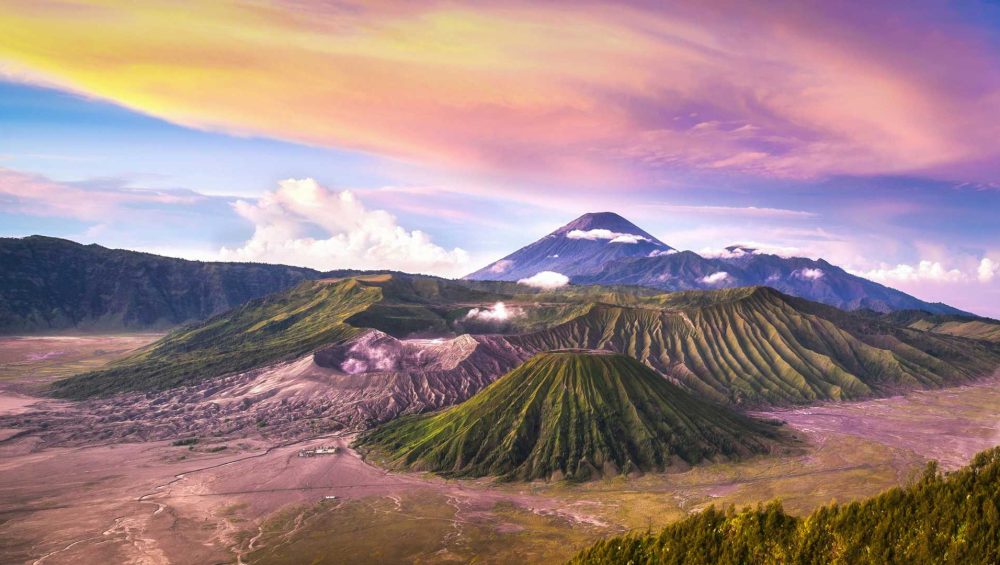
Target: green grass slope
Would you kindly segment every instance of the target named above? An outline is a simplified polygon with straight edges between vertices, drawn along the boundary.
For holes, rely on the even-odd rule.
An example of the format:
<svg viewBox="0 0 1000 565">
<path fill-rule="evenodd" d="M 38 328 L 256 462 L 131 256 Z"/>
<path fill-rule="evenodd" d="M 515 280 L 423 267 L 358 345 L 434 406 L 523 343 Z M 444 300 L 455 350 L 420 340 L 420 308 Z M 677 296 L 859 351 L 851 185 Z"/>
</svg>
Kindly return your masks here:
<svg viewBox="0 0 1000 565">
<path fill-rule="evenodd" d="M 266 364 L 303 355 L 320 346 L 345 340 L 363 331 L 345 323 L 346 319 L 380 300 L 381 290 L 351 278 L 340 281 L 306 281 L 290 291 L 255 300 L 196 326 L 179 330 L 131 356 L 118 361 L 103 369 L 75 376 L 56 383 L 52 391 L 59 396 L 77 398 L 131 390 L 161 390 L 212 376 L 251 369 Z"/>
<path fill-rule="evenodd" d="M 820 508 L 804 519 L 786 514 L 779 503 L 738 511 L 721 511 L 711 508 L 668 527 L 657 534 L 632 534 L 604 540 L 585 550 L 572 560 L 572 564 L 714 564 L 859 563 L 868 564 L 955 563 L 1000 564 L 1000 447 L 977 454 L 970 466 L 942 477 L 931 464 L 921 481 L 906 488 L 896 488 L 864 501 Z"/>
<path fill-rule="evenodd" d="M 345 341 L 372 327 L 399 338 L 411 336 L 434 337 L 468 333 L 505 335 L 499 344 L 530 353 L 560 349 L 608 349 L 631 356 L 682 383 L 685 388 L 714 400 L 744 406 L 762 406 L 860 398 L 912 388 L 957 384 L 992 373 L 1000 364 L 1000 342 L 925 330 L 910 320 L 840 310 L 759 287 L 660 294 L 644 289 L 621 287 L 566 287 L 545 292 L 508 282 L 457 281 L 399 273 L 351 274 L 347 277 L 305 282 L 287 291 L 256 300 L 194 326 L 186 327 L 101 371 L 76 376 L 56 385 L 55 394 L 77 398 L 133 390 L 155 390 L 259 367 Z M 488 309 L 501 300 L 514 315 L 501 323 L 468 316 L 475 309 Z"/>
<path fill-rule="evenodd" d="M 944 334 L 996 343 L 1000 343 L 1000 321 L 987 318 L 951 315 L 935 315 L 919 311 L 902 311 L 888 314 L 884 316 L 898 325 L 902 325 L 914 329 L 931 333 Z"/>
<path fill-rule="evenodd" d="M 574 319 L 553 328 L 507 338 L 514 345 L 535 351 L 565 348 L 609 349 L 637 358 L 665 374 L 673 376 L 690 389 L 717 400 L 747 406 L 806 403 L 815 401 L 855 399 L 908 388 L 943 386 L 990 374 L 1000 365 L 1000 348 L 993 344 L 930 333 L 872 320 L 866 316 L 790 297 L 767 287 L 751 287 L 709 292 L 667 293 L 638 306 L 601 305 Z"/>
<path fill-rule="evenodd" d="M 357 444 L 392 466 L 431 471 L 450 476 L 491 476 L 520 480 L 559 478 L 584 480 L 608 474 L 663 470 L 669 467 L 767 452 L 776 443 L 777 429 L 692 396 L 634 359 L 620 354 L 567 351 L 539 353 L 464 403 L 440 413 L 403 417 L 365 435 Z"/>
</svg>

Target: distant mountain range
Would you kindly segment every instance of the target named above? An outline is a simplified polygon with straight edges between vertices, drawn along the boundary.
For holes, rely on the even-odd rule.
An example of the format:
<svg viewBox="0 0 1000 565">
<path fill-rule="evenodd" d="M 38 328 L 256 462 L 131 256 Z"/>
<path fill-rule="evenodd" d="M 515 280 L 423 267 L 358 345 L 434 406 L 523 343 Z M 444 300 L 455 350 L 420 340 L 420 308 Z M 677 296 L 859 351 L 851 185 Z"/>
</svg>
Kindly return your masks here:
<svg viewBox="0 0 1000 565">
<path fill-rule="evenodd" d="M 259 297 L 289 289 L 302 281 L 359 274 L 357 270 L 322 272 L 307 268 L 253 263 L 200 262 L 82 244 L 58 238 L 33 236 L 22 238 L 0 238 L 0 334 L 35 333 L 67 331 L 125 331 L 160 330 L 206 319 Z M 785 293 L 849 310 L 868 309 L 884 313 L 915 309 L 937 315 L 971 315 L 945 304 L 925 302 L 907 294 L 851 274 L 823 260 L 782 257 L 739 246 L 730 247 L 722 257 L 703 257 L 689 251 L 678 251 L 615 213 L 587 213 L 539 240 L 466 277 L 475 281 L 518 281 L 548 270 L 565 275 L 576 285 L 636 285 L 660 291 L 707 290 L 745 286 L 769 286 Z"/>
<path fill-rule="evenodd" d="M 568 286 L 545 292 L 515 283 L 462 281 L 398 274 L 306 281 L 288 291 L 260 298 L 196 325 L 185 327 L 127 358 L 93 372 L 75 376 L 54 385 L 56 394 L 74 398 L 195 386 L 215 377 L 300 361 L 308 365 L 306 372 L 338 389 L 352 402 L 327 406 L 344 409 L 328 416 L 348 427 L 364 427 L 367 420 L 381 421 L 406 412 L 435 409 L 464 400 L 535 353 L 563 349 L 608 350 L 631 356 L 690 392 L 719 403 L 751 407 L 863 398 L 913 388 L 962 383 L 994 371 L 1000 363 L 998 343 L 982 338 L 996 322 L 970 326 L 976 319 L 965 319 L 944 333 L 936 322 L 926 331 L 921 319 L 908 317 L 897 325 L 886 316 L 868 312 L 850 312 L 786 295 L 766 287 L 663 293 L 637 287 Z"/>
<path fill-rule="evenodd" d="M 870 309 L 879 312 L 906 310 L 921 310 L 936 314 L 969 314 L 956 308 L 940 303 L 929 303 L 902 292 L 849 273 L 825 261 L 798 257 L 783 257 L 742 246 L 730 246 L 721 257 L 704 257 L 690 251 L 679 251 L 662 242 L 617 214 L 604 212 L 586 214 L 529 245 L 467 276 L 470 280 L 492 280 L 515 281 L 528 278 L 542 271 L 553 271 L 568 276 L 573 284 L 638 285 L 667 291 L 723 288 L 760 285 L 774 288 L 783 292 L 849 310 Z"/>
<path fill-rule="evenodd" d="M 304 280 L 321 277 L 320 273 L 310 269 L 277 265 L 241 263 L 212 263 L 184 260 L 131 251 L 109 249 L 96 245 L 82 245 L 68 240 L 39 236 L 0 239 L 0 333 L 25 333 L 70 330 L 118 331 L 123 330 L 165 329 L 185 323 L 202 320 L 258 297 L 286 289 Z"/>
</svg>

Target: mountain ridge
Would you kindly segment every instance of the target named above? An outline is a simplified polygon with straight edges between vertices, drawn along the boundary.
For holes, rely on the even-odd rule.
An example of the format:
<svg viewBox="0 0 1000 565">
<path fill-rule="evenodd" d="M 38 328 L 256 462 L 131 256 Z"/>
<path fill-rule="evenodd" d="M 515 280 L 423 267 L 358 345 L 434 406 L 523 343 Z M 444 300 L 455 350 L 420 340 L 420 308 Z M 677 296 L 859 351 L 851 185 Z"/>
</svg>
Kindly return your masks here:
<svg viewBox="0 0 1000 565">
<path fill-rule="evenodd" d="M 133 390 L 162 390 L 311 355 L 317 365 L 346 375 L 399 375 L 404 380 L 415 378 L 439 384 L 448 388 L 448 379 L 470 379 L 474 384 L 449 397 L 455 402 L 472 393 L 535 352 L 569 348 L 615 351 L 638 359 L 685 389 L 720 403 L 746 407 L 791 405 L 830 400 L 845 400 L 962 383 L 987 375 L 1000 366 L 997 343 L 922 330 L 870 312 L 849 312 L 785 294 L 766 286 L 657 294 L 645 288 L 566 287 L 544 292 L 511 283 L 455 281 L 410 275 L 354 277 L 338 281 L 308 281 L 285 293 L 260 299 L 202 324 L 181 329 L 146 349 L 105 369 L 73 377 L 56 385 L 57 394 L 78 398 Z M 437 384 L 429 384 L 417 397 L 372 391 L 370 398 L 393 399 L 397 411 L 440 406 L 435 399 Z M 505 302 L 506 320 L 475 319 Z"/>
<path fill-rule="evenodd" d="M 94 244 L 85 245 L 73 241 L 45 236 L 31 236 L 24 238 L 0 238 L 0 334 L 63 331 L 107 331 L 164 329 L 202 320 L 259 297 L 287 289 L 305 280 L 319 278 L 322 274 L 312 269 L 269 264 L 204 262 L 165 257 L 148 253 L 108 248 Z"/>
<path fill-rule="evenodd" d="M 924 301 L 898 290 L 850 273 L 824 260 L 769 254 L 745 245 L 731 245 L 718 257 L 704 257 L 694 252 L 674 249 L 617 214 L 598 213 L 583 215 L 540 239 L 465 277 L 470 280 L 497 280 L 514 281 L 532 276 L 541 271 L 553 271 L 566 275 L 574 284 L 626 285 L 641 286 L 667 291 L 708 289 L 761 285 L 772 286 L 786 293 L 850 310 L 867 309 L 883 312 L 902 310 L 922 310 L 935 314 L 971 314 L 946 304 Z M 608 225 L 602 238 L 595 237 L 584 246 L 570 242 L 570 235 L 581 231 L 577 226 Z M 634 243 L 613 243 L 611 226 L 624 229 L 649 240 L 638 240 Z"/>
</svg>

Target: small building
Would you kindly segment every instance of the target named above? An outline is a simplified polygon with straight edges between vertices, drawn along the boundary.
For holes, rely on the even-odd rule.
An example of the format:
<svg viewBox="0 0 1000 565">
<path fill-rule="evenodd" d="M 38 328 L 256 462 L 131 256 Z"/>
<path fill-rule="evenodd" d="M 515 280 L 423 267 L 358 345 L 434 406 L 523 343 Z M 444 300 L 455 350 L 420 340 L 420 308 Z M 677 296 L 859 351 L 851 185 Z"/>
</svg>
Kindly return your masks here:
<svg viewBox="0 0 1000 565">
<path fill-rule="evenodd" d="M 311 457 L 323 455 L 333 455 L 339 453 L 341 447 L 335 446 L 330 447 L 326 446 L 319 446 L 321 447 L 310 449 L 301 449 L 298 454 L 299 457 Z"/>
</svg>

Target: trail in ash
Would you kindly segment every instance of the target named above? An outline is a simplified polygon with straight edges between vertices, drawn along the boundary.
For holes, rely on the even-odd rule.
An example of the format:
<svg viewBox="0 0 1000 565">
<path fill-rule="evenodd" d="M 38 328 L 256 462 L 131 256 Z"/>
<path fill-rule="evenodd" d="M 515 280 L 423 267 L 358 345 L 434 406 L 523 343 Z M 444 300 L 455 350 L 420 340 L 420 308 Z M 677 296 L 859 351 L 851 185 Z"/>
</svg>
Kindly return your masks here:
<svg viewBox="0 0 1000 565">
<path fill-rule="evenodd" d="M 256 458 L 265 457 L 275 450 L 292 446 L 298 444 L 345 436 L 343 433 L 318 435 L 317 436 L 285 442 L 267 447 L 261 452 L 223 462 L 187 470 L 176 474 L 168 481 L 153 487 L 153 490 L 137 497 L 136 502 L 143 504 L 152 504 L 157 507 L 149 516 L 157 516 L 166 509 L 167 505 L 149 498 L 163 494 L 164 489 L 180 481 L 193 474 L 232 465 Z M 153 558 L 155 562 L 165 562 L 166 558 L 162 554 L 158 556 L 148 554 L 151 550 L 156 553 L 155 548 L 141 547 L 135 541 L 142 542 L 144 546 L 155 545 L 155 541 L 136 537 L 132 532 L 135 528 L 129 527 L 126 523 L 128 515 L 116 516 L 100 534 L 75 540 L 60 548 L 45 554 L 33 561 L 31 565 L 42 565 L 53 557 L 66 552 L 82 544 L 97 541 L 101 543 L 109 541 L 111 536 L 118 534 L 124 535 L 123 541 L 130 543 L 148 557 Z"/>
</svg>

